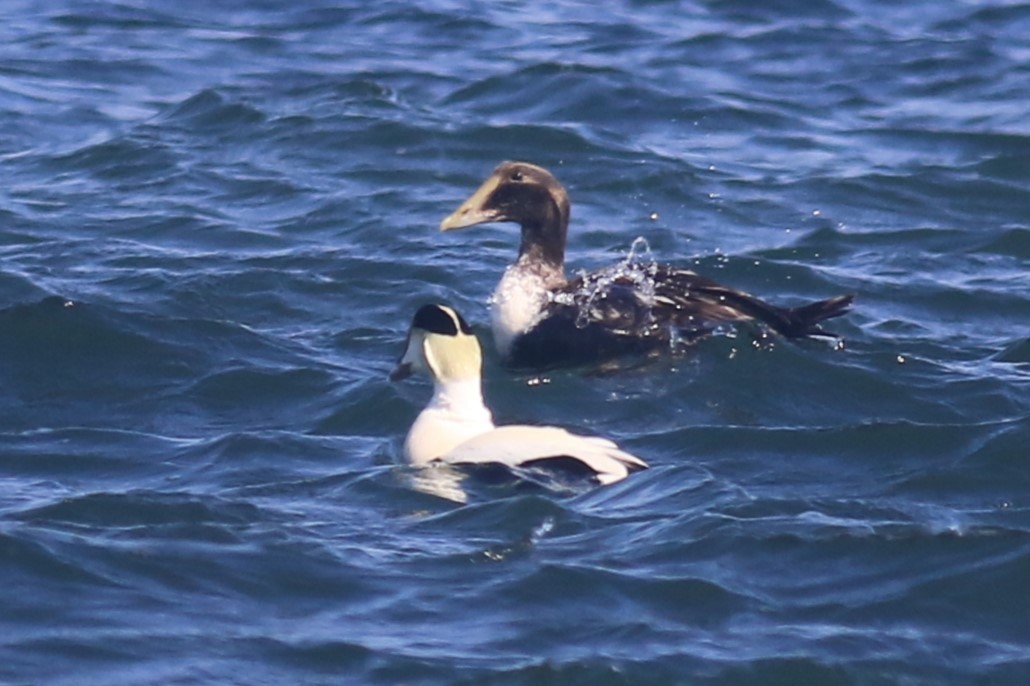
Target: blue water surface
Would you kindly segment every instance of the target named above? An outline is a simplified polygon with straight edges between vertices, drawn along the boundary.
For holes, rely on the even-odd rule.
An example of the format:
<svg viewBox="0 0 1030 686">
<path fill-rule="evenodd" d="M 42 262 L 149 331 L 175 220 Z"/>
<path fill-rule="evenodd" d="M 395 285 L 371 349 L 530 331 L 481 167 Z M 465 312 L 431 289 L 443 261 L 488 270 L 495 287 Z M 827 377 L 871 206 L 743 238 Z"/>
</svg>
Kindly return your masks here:
<svg viewBox="0 0 1030 686">
<path fill-rule="evenodd" d="M 0 27 L 0 683 L 21 684 L 861 684 L 1025 685 L 1030 672 L 1030 8 L 1026 3 L 851 0 L 539 2 L 11 0 Z M 570 369 L 532 375 L 503 371 L 490 345 L 487 298 L 518 247 L 514 226 L 496 225 L 441 236 L 437 226 L 502 159 L 524 159 L 551 168 L 572 194 L 569 272 L 618 262 L 641 235 L 656 260 L 684 265 L 785 306 L 855 292 L 855 310 L 831 326 L 844 343 L 763 341 L 748 329 L 727 329 L 683 355 L 612 370 Z M 487 345 L 485 393 L 499 420 L 553 423 L 614 438 L 653 467 L 609 488 L 474 472 L 445 479 L 404 466 L 400 441 L 430 392 L 427 382 L 388 383 L 414 308 L 438 299 L 459 307 Z"/>
</svg>

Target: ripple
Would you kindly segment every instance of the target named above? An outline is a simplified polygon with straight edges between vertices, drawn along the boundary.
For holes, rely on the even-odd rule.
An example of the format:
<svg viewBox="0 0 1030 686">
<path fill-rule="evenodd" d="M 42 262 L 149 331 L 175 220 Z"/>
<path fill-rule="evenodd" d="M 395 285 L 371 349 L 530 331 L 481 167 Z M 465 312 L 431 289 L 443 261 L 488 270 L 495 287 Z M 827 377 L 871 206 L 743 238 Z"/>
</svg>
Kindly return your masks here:
<svg viewBox="0 0 1030 686">
<path fill-rule="evenodd" d="M 7 12 L 0 72 L 0 458 L 0 610 L 6 639 L 0 681 L 16 683 L 334 682 L 344 678 L 375 684 L 1024 683 L 1027 625 L 1018 602 L 1028 574 L 1027 431 L 1027 291 L 1025 7 L 1017 3 L 736 2 L 682 6 L 627 0 L 604 8 L 579 4 L 342 3 L 319 0 L 288 8 L 280 3 L 184 4 L 173 11 L 122 1 Z M 764 340 L 739 327 L 666 359 L 602 375 L 563 369 L 528 378 L 503 372 L 486 344 L 486 393 L 499 418 L 574 426 L 617 438 L 654 467 L 610 488 L 503 470 L 413 470 L 401 460 L 402 436 L 432 390 L 423 383 L 397 387 L 386 382 L 414 308 L 432 299 L 455 303 L 489 344 L 488 294 L 514 253 L 514 227 L 487 227 L 468 241 L 439 235 L 437 225 L 499 160 L 516 158 L 553 167 L 575 198 L 568 271 L 617 262 L 640 235 L 661 262 L 672 261 L 784 304 L 855 291 L 855 310 L 835 322 L 843 347 Z"/>
</svg>

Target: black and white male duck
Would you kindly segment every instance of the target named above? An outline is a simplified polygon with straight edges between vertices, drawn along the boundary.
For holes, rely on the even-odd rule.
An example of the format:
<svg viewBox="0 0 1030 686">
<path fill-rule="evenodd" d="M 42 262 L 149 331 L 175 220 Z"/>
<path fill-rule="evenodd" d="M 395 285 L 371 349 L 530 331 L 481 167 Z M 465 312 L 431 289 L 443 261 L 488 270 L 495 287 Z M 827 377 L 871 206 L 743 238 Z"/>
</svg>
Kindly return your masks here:
<svg viewBox="0 0 1030 686">
<path fill-rule="evenodd" d="M 433 397 L 414 422 L 406 438 L 404 449 L 406 459 L 414 466 L 426 466 L 436 462 L 455 465 L 497 463 L 516 468 L 564 464 L 571 460 L 602 484 L 610 484 L 625 478 L 629 473 L 649 467 L 643 460 L 618 448 L 616 444 L 604 438 L 578 435 L 557 427 L 526 425 L 494 426 L 491 411 L 484 405 L 481 389 L 482 354 L 477 338 L 461 315 L 447 305 L 434 304 L 421 307 L 412 320 L 404 353 L 389 378 L 395 382 L 417 371 L 427 374 L 435 384 Z"/>
<path fill-rule="evenodd" d="M 570 279 L 565 276 L 564 262 L 571 205 L 566 190 L 548 170 L 526 162 L 503 162 L 458 209 L 440 223 L 443 232 L 494 222 L 514 222 L 521 226 L 521 241 L 517 260 L 507 268 L 491 299 L 492 328 L 497 348 L 507 366 L 519 368 L 540 368 L 593 363 L 629 353 L 643 353 L 672 348 L 675 341 L 689 342 L 710 333 L 721 322 L 754 322 L 787 338 L 798 339 L 813 336 L 832 336 L 820 328 L 819 323 L 844 314 L 850 307 L 854 295 L 844 295 L 793 308 L 778 307 L 680 267 L 654 264 L 639 272 L 604 269 Z"/>
</svg>

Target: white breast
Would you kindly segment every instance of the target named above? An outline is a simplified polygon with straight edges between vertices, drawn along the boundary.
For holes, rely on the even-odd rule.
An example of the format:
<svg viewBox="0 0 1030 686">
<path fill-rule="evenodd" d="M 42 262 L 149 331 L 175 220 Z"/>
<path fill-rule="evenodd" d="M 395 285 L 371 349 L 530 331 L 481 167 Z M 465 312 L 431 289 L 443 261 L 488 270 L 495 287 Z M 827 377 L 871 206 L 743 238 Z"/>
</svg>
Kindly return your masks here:
<svg viewBox="0 0 1030 686">
<path fill-rule="evenodd" d="M 442 384 L 438 383 L 431 401 L 414 422 L 405 441 L 405 455 L 413 465 L 422 465 L 444 456 L 456 446 L 478 435 L 494 429 L 491 412 L 483 405 L 479 382 L 477 378 Z"/>
<path fill-rule="evenodd" d="M 525 269 L 518 264 L 508 266 L 491 299 L 491 316 L 495 345 L 502 356 L 508 355 L 515 338 L 533 328 L 539 320 L 548 301 L 549 293 L 545 279 L 537 272 Z"/>
</svg>

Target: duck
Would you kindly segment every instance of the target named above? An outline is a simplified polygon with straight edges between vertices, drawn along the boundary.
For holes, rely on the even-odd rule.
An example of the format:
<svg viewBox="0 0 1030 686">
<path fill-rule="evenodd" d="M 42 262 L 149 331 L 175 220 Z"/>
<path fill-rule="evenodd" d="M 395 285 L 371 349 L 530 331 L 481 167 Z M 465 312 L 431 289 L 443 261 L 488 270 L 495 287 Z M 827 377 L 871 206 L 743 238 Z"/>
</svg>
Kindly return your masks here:
<svg viewBox="0 0 1030 686">
<path fill-rule="evenodd" d="M 568 279 L 564 266 L 571 205 L 567 191 L 549 170 L 525 161 L 503 161 L 473 194 L 439 224 L 444 233 L 487 223 L 514 223 L 520 226 L 521 237 L 517 260 L 506 269 L 491 298 L 491 321 L 495 345 L 504 365 L 515 368 L 543 368 L 600 362 L 623 355 L 676 349 L 679 344 L 690 344 L 715 331 L 722 322 L 751 322 L 787 338 L 836 337 L 820 328 L 821 322 L 843 315 L 850 309 L 855 295 L 843 295 L 791 308 L 777 306 L 681 267 L 663 264 L 631 265 L 625 262 Z"/>
<path fill-rule="evenodd" d="M 399 381 L 419 372 L 429 376 L 434 386 L 432 398 L 413 423 L 404 442 L 404 457 L 413 466 L 422 467 L 437 463 L 460 465 L 498 463 L 510 468 L 564 467 L 571 463 L 601 484 L 611 484 L 626 478 L 630 473 L 649 468 L 644 460 L 621 449 L 613 441 L 600 437 L 579 435 L 560 427 L 528 425 L 495 426 L 491 412 L 484 403 L 481 387 L 482 351 L 476 336 L 465 319 L 452 307 L 442 304 L 428 304 L 419 308 L 412 319 L 402 356 L 389 376 L 391 381 Z"/>
</svg>

